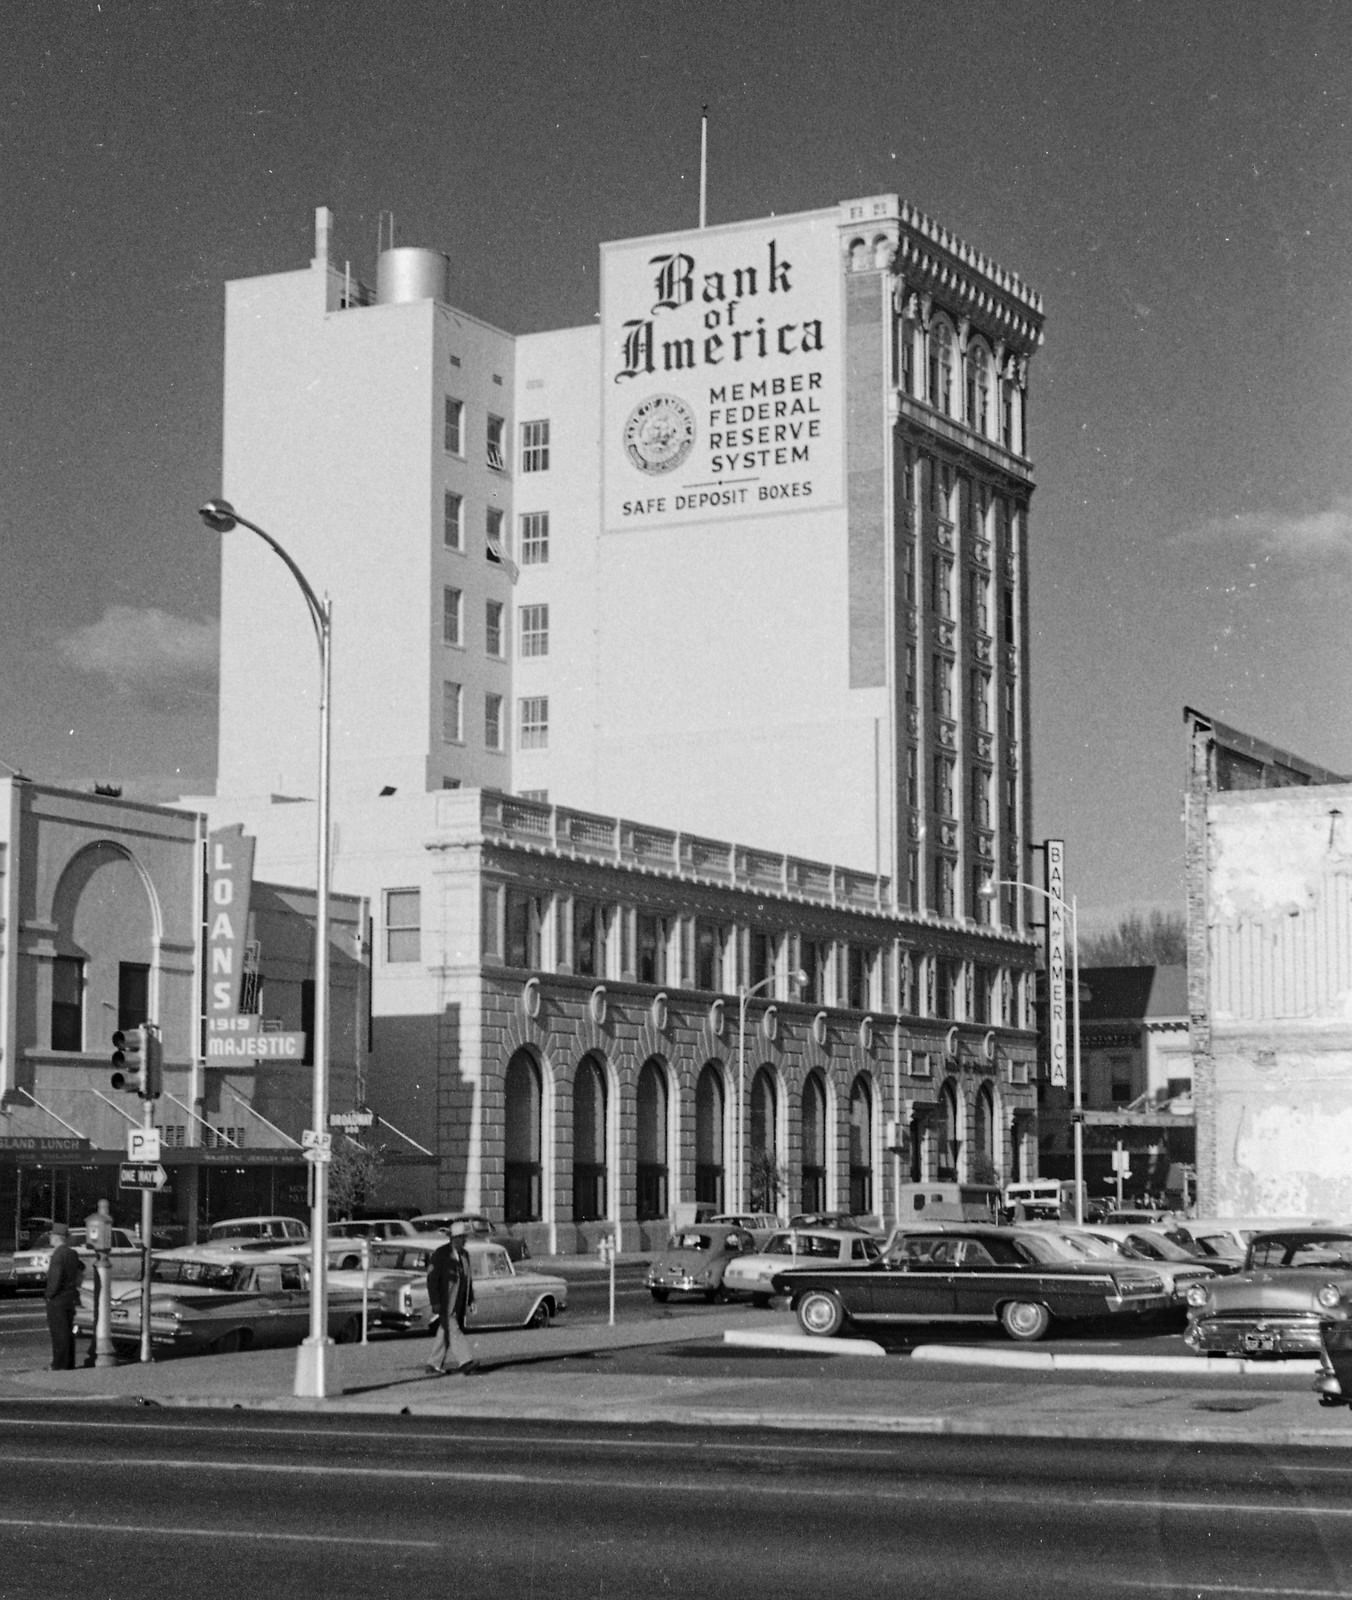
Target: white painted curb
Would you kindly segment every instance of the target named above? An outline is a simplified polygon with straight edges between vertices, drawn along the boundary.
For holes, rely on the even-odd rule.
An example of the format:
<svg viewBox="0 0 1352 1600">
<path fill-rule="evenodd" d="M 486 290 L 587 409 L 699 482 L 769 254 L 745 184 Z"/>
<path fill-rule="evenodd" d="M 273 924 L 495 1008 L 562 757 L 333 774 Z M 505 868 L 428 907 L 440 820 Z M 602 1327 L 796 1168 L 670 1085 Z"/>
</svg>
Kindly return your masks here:
<svg viewBox="0 0 1352 1600">
<path fill-rule="evenodd" d="M 909 1359 L 932 1363 L 1062 1371 L 1126 1371 L 1146 1374 L 1229 1377 L 1259 1375 L 1314 1375 L 1319 1369 L 1318 1359 L 1290 1358 L 1265 1361 L 1219 1357 L 1187 1357 L 1104 1354 L 1079 1354 L 1024 1350 L 1007 1350 L 942 1345 L 915 1347 Z"/>
<path fill-rule="evenodd" d="M 783 1334 L 773 1331 L 747 1331 L 727 1330 L 724 1334 L 724 1342 L 729 1345 L 786 1350 L 828 1356 L 851 1356 L 886 1357 L 886 1351 L 875 1342 L 862 1339 Z"/>
</svg>

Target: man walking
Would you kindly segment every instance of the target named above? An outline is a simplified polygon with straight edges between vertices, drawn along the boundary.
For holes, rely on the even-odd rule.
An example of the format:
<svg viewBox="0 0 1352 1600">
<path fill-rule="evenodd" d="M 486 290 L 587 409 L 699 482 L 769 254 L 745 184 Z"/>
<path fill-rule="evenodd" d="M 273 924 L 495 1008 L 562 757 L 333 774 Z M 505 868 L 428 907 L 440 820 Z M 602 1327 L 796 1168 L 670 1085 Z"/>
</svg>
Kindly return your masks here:
<svg viewBox="0 0 1352 1600">
<path fill-rule="evenodd" d="M 78 1307 L 80 1283 L 85 1265 L 69 1242 L 69 1230 L 67 1224 L 56 1222 L 49 1231 L 53 1250 L 50 1258 L 45 1289 L 46 1312 L 52 1348 L 52 1370 L 69 1370 L 75 1367 L 74 1319 Z"/>
<path fill-rule="evenodd" d="M 433 1253 L 427 1276 L 429 1300 L 439 1317 L 437 1337 L 427 1371 L 443 1374 L 453 1370 L 469 1376 L 477 1367 L 472 1347 L 464 1332 L 464 1319 L 474 1300 L 470 1261 L 463 1244 L 468 1225 L 457 1220 L 448 1225 L 449 1240 Z"/>
</svg>

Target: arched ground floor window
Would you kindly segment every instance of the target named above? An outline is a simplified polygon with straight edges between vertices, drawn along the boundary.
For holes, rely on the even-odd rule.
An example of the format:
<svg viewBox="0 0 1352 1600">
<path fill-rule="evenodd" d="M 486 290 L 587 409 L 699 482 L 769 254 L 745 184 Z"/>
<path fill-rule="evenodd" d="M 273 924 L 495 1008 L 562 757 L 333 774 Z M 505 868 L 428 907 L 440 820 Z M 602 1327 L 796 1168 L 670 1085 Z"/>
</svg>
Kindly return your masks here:
<svg viewBox="0 0 1352 1600">
<path fill-rule="evenodd" d="M 667 1162 L 669 1143 L 669 1103 L 667 1080 L 662 1064 L 656 1058 L 650 1058 L 640 1071 L 637 1087 L 637 1130 L 635 1212 L 638 1221 L 661 1219 L 669 1215 L 669 1178 Z"/>
<path fill-rule="evenodd" d="M 607 1205 L 607 1096 L 602 1067 L 593 1056 L 587 1056 L 579 1063 L 575 1073 L 573 1097 L 573 1221 L 599 1221 L 606 1216 Z"/>
<path fill-rule="evenodd" d="M 872 1156 L 873 1101 L 871 1084 L 864 1075 L 855 1077 L 850 1094 L 849 1155 L 849 1210 L 854 1216 L 866 1215 L 874 1211 Z"/>
<path fill-rule="evenodd" d="M 530 1053 L 523 1049 L 517 1051 L 508 1063 L 505 1082 L 504 1128 L 505 1132 L 505 1222 L 512 1223 L 539 1221 L 542 1216 L 541 1152 L 542 1144 L 542 1085 L 540 1069 Z"/>
<path fill-rule="evenodd" d="M 827 1192 L 827 1099 L 825 1087 L 820 1073 L 813 1071 L 805 1080 L 802 1099 L 802 1156 L 801 1183 L 798 1209 L 804 1212 L 816 1212 L 828 1209 Z"/>
<path fill-rule="evenodd" d="M 714 1205 L 720 1210 L 725 1208 L 725 1171 L 724 1167 L 726 1096 L 721 1070 L 715 1062 L 708 1062 L 702 1070 L 697 1081 L 695 1104 L 695 1201 Z"/>
</svg>

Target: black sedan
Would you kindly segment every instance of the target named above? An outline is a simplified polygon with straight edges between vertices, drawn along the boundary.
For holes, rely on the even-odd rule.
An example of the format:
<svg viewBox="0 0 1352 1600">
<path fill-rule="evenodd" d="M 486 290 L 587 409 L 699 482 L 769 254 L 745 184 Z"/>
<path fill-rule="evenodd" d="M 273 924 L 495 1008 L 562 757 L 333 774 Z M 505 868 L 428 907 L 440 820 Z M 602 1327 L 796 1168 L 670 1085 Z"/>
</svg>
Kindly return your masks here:
<svg viewBox="0 0 1352 1600">
<path fill-rule="evenodd" d="M 774 1276 L 772 1291 L 789 1296 L 804 1332 L 824 1336 L 838 1335 L 848 1324 L 920 1322 L 998 1322 L 1018 1342 L 1042 1339 L 1055 1319 L 1094 1319 L 1114 1315 L 1142 1316 L 1167 1311 L 1171 1300 L 1161 1277 L 1146 1264 L 1068 1260 L 1035 1231 L 992 1226 L 947 1224 L 941 1229 L 898 1229 L 878 1264 L 850 1271 L 802 1269 Z"/>
</svg>

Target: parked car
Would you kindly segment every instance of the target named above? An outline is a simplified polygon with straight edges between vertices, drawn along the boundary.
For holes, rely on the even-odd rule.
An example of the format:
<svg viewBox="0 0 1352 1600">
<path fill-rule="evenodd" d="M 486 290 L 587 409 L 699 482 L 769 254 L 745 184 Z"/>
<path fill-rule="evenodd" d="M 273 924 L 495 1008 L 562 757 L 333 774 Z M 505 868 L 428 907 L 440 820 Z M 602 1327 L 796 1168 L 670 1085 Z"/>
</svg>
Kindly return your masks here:
<svg viewBox="0 0 1352 1600">
<path fill-rule="evenodd" d="M 328 1258 L 331 1266 L 340 1270 L 353 1270 L 363 1266 L 364 1258 L 376 1244 L 386 1241 L 407 1241 L 429 1245 L 434 1248 L 446 1239 L 444 1232 L 420 1229 L 405 1219 L 381 1219 L 376 1221 L 343 1221 L 330 1224 L 327 1230 Z"/>
<path fill-rule="evenodd" d="M 1160 1235 L 1161 1242 L 1170 1247 L 1166 1252 L 1137 1249 L 1129 1236 L 1134 1230 L 1120 1230 L 1129 1237 L 1118 1237 L 1118 1231 L 1105 1226 L 1077 1228 L 1071 1225 L 1059 1225 L 1047 1229 L 1048 1236 L 1063 1241 L 1070 1250 L 1090 1259 L 1113 1261 L 1131 1260 L 1146 1261 L 1162 1277 L 1175 1309 L 1186 1310 L 1188 1290 L 1193 1284 L 1214 1276 L 1217 1270 L 1223 1270 L 1218 1262 L 1204 1264 L 1190 1257 L 1174 1258 L 1171 1253 L 1176 1247 Z"/>
<path fill-rule="evenodd" d="M 750 1300 L 754 1305 L 768 1306 L 772 1298 L 771 1281 L 775 1275 L 802 1267 L 838 1266 L 842 1268 L 856 1268 L 880 1259 L 881 1247 L 873 1235 L 839 1229 L 801 1230 L 776 1232 L 753 1253 L 733 1257 L 725 1267 L 722 1283 L 724 1298 Z"/>
<path fill-rule="evenodd" d="M 1029 1342 L 1044 1337 L 1054 1319 L 1083 1320 L 1113 1316 L 1139 1317 L 1168 1309 L 1170 1299 L 1161 1277 L 1146 1264 L 1071 1261 L 1043 1235 L 1033 1229 L 951 1224 L 939 1229 L 911 1228 L 896 1231 L 882 1259 L 861 1269 L 799 1269 L 774 1275 L 771 1292 L 788 1294 L 803 1330 L 812 1335 L 833 1336 L 851 1325 L 932 1321 L 998 1322 L 1012 1339 Z"/>
<path fill-rule="evenodd" d="M 475 1301 L 464 1319 L 468 1331 L 499 1327 L 544 1327 L 568 1306 L 568 1280 L 514 1263 L 501 1243 L 470 1239 L 465 1245 L 470 1261 Z M 436 1320 L 427 1296 L 426 1275 L 437 1241 L 389 1240 L 372 1245 L 372 1263 L 381 1273 L 396 1272 L 407 1278 L 407 1320 L 400 1324 L 409 1329 L 429 1329 Z"/>
<path fill-rule="evenodd" d="M 1315 1216 L 1289 1216 L 1266 1218 L 1230 1218 L 1226 1219 L 1188 1218 L 1177 1225 L 1204 1258 L 1235 1262 L 1237 1268 L 1242 1266 L 1249 1244 L 1257 1233 L 1292 1229 L 1335 1226 L 1335 1218 Z"/>
<path fill-rule="evenodd" d="M 838 1228 L 853 1232 L 866 1232 L 881 1240 L 887 1232 L 878 1216 L 871 1214 L 854 1214 L 838 1211 L 823 1211 L 796 1214 L 791 1216 L 788 1224 L 789 1228 L 831 1229 Z"/>
<path fill-rule="evenodd" d="M 17 1251 L 0 1266 L 0 1291 L 11 1294 L 28 1291 L 44 1291 L 53 1247 L 50 1232 L 37 1235 L 28 1248 Z M 142 1249 L 135 1236 L 125 1229 L 115 1226 L 112 1230 L 111 1264 L 113 1277 L 117 1279 L 140 1275 Z M 85 1263 L 87 1275 L 94 1260 L 94 1251 L 88 1247 L 85 1228 L 71 1228 L 68 1241 Z"/>
<path fill-rule="evenodd" d="M 712 1224 L 742 1227 L 751 1233 L 758 1247 L 763 1246 L 782 1225 L 776 1215 L 768 1213 L 749 1212 L 734 1214 L 723 1213 L 715 1215 L 708 1219 Z"/>
<path fill-rule="evenodd" d="M 418 1227 L 412 1220 L 403 1218 L 383 1218 L 379 1219 L 345 1219 L 329 1223 L 327 1233 L 330 1238 L 357 1238 L 384 1239 L 414 1236 L 435 1231 Z"/>
<path fill-rule="evenodd" d="M 1128 1259 L 1148 1261 L 1159 1268 L 1170 1266 L 1177 1268 L 1192 1267 L 1204 1269 L 1204 1275 L 1225 1272 L 1231 1269 L 1219 1258 L 1206 1256 L 1189 1236 L 1171 1234 L 1150 1225 L 1087 1224 L 1079 1228 L 1072 1224 L 1063 1225 L 1064 1231 L 1084 1233 L 1117 1246 Z"/>
<path fill-rule="evenodd" d="M 444 1234 L 452 1222 L 464 1222 L 467 1226 L 467 1238 L 494 1243 L 505 1249 L 513 1262 L 528 1259 L 530 1254 L 526 1241 L 511 1234 L 485 1214 L 444 1211 L 418 1215 L 411 1219 L 414 1231 Z"/>
<path fill-rule="evenodd" d="M 715 1300 L 721 1291 L 724 1272 L 732 1258 L 755 1251 L 755 1240 L 749 1231 L 741 1227 L 708 1223 L 676 1230 L 670 1234 L 665 1248 L 651 1260 L 646 1278 L 646 1285 L 655 1301 L 666 1302 L 673 1293 L 701 1295 L 708 1302 Z"/>
<path fill-rule="evenodd" d="M 265 1258 L 230 1248 L 191 1246 L 151 1256 L 150 1344 L 153 1355 L 217 1353 L 299 1344 L 309 1333 L 310 1285 L 308 1264 L 286 1257 Z M 332 1283 L 327 1299 L 327 1330 L 336 1343 L 353 1343 L 361 1336 L 362 1306 L 360 1293 Z M 141 1341 L 142 1290 L 139 1282 L 114 1295 L 111 1306 L 111 1336 L 116 1349 L 138 1349 Z M 87 1333 L 93 1326 L 93 1292 L 83 1288 L 78 1326 Z"/>
<path fill-rule="evenodd" d="M 251 1216 L 222 1220 L 209 1226 L 204 1241 L 205 1245 L 223 1248 L 237 1248 L 260 1245 L 307 1245 L 310 1237 L 308 1227 L 297 1218 L 286 1216 Z"/>
<path fill-rule="evenodd" d="M 1189 1318 L 1184 1340 L 1197 1354 L 1251 1357 L 1322 1356 L 1321 1325 L 1347 1323 L 1352 1317 L 1352 1228 L 1306 1228 L 1257 1233 L 1250 1242 L 1242 1271 L 1193 1286 L 1188 1294 Z"/>
</svg>

